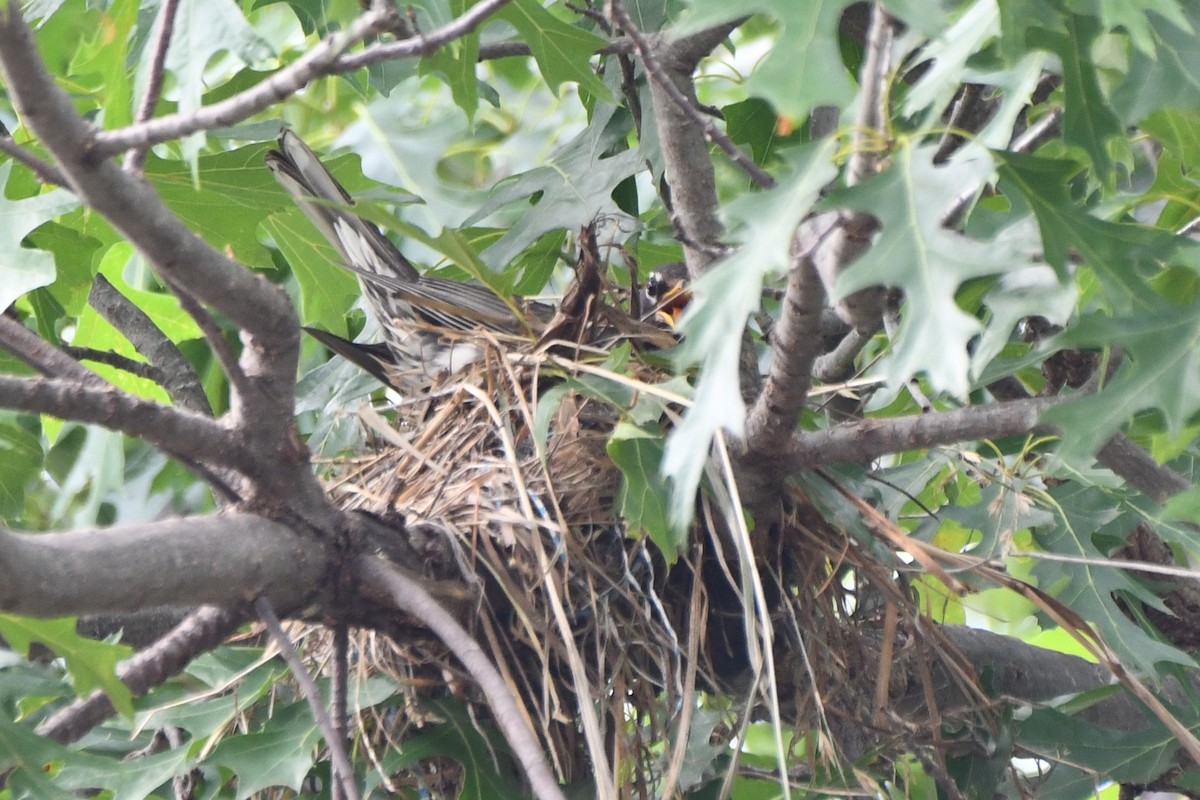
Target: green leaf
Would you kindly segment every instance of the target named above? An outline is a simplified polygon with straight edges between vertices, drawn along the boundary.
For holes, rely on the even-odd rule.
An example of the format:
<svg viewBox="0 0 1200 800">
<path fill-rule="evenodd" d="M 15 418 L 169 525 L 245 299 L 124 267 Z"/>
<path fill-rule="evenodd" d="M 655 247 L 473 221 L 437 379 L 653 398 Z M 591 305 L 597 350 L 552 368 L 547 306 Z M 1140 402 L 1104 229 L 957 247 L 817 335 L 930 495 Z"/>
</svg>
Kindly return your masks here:
<svg viewBox="0 0 1200 800">
<path fill-rule="evenodd" d="M 259 224 L 274 209 L 288 207 L 291 203 L 262 161 L 268 145 L 258 144 L 232 151 L 201 157 L 194 163 L 197 179 L 193 179 L 193 165 L 179 161 L 167 161 L 149 154 L 144 172 L 169 208 L 188 226 L 217 250 L 231 252 L 236 259 L 248 265 L 267 265 L 271 259 L 256 235 Z"/>
<path fill-rule="evenodd" d="M 49 285 L 55 278 L 54 258 L 48 253 L 22 246 L 23 241 L 31 231 L 49 221 L 77 207 L 80 203 L 71 192 L 65 189 L 56 189 L 28 198 L 16 200 L 9 199 L 5 191 L 10 179 L 13 161 L 0 164 L 0 309 L 6 309 L 20 296 L 36 288 Z"/>
<path fill-rule="evenodd" d="M 361 290 L 357 279 L 351 272 L 336 265 L 339 259 L 336 250 L 297 208 L 287 212 L 273 215 L 262 224 L 263 230 L 274 240 L 290 267 L 300 289 L 300 313 L 303 323 L 323 328 L 342 336 L 347 336 L 347 310 L 361 297 Z"/>
<path fill-rule="evenodd" d="M 626 520 L 630 534 L 636 535 L 644 530 L 659 548 L 668 564 L 673 563 L 686 543 L 687 527 L 672 526 L 668 512 L 669 490 L 660 470 L 665 445 L 661 432 L 653 431 L 623 421 L 616 426 L 607 445 L 607 452 L 623 474 L 617 498 L 622 517 Z"/>
<path fill-rule="evenodd" d="M 1168 436 L 1178 436 L 1189 419 L 1200 407 L 1200 303 L 1178 308 L 1164 303 L 1154 313 L 1114 319 L 1093 315 L 1086 317 L 1059 337 L 1062 345 L 1082 347 L 1101 347 L 1120 344 L 1126 355 L 1115 376 L 1099 392 L 1053 408 L 1042 417 L 1047 423 L 1060 425 L 1065 433 L 1060 455 L 1069 462 L 1091 457 L 1109 437 L 1141 411 L 1152 409 L 1162 412 Z"/>
<path fill-rule="evenodd" d="M 753 0 L 733 6 L 726 0 L 694 0 L 685 31 L 690 32 L 731 18 L 737 15 L 761 11 L 775 18 L 779 25 L 779 40 L 764 57 L 746 83 L 747 91 L 768 101 L 782 114 L 796 120 L 803 120 L 815 106 L 829 105 L 845 108 L 856 93 L 839 49 L 836 31 L 843 11 L 851 0 L 816 0 L 780 3 L 767 0 Z"/>
<path fill-rule="evenodd" d="M 389 774 L 429 758 L 451 758 L 463 768 L 460 800 L 518 800 L 528 795 L 502 774 L 498 774 L 494 765 L 498 761 L 512 763 L 502 736 L 492 726 L 477 719 L 461 704 L 452 700 L 428 700 L 422 703 L 423 710 L 436 722 L 427 723 L 422 733 L 405 740 L 403 748 L 392 748 L 382 759 L 383 772 Z"/>
<path fill-rule="evenodd" d="M 74 617 L 42 620 L 0 613 L 0 633 L 10 646 L 27 656 L 31 642 L 39 642 L 63 659 L 78 694 L 85 697 L 97 688 L 103 690 L 117 710 L 124 715 L 133 716 L 132 696 L 128 688 L 116 676 L 116 664 L 133 653 L 131 648 L 85 638 L 76 634 Z"/>
<path fill-rule="evenodd" d="M 960 286 L 969 279 L 1002 273 L 1027 263 L 1034 244 L 1026 227 L 1012 226 L 989 241 L 976 240 L 945 229 L 941 217 L 964 187 L 979 184 L 992 170 L 991 160 L 978 149 L 968 148 L 944 166 L 933 165 L 933 148 L 902 146 L 894 152 L 890 169 L 866 182 L 829 197 L 829 206 L 854 208 L 875 216 L 882 228 L 874 245 L 841 274 L 834 292 L 839 298 L 873 285 L 895 286 L 903 290 L 907 308 L 893 344 L 894 352 L 882 366 L 892 387 L 900 386 L 911 377 L 924 371 L 934 389 L 965 398 L 970 384 L 968 342 L 981 331 L 980 321 L 960 308 L 955 297 Z"/>
<path fill-rule="evenodd" d="M 72 756 L 67 749 L 47 738 L 38 736 L 0 713 L 0 769 L 11 771 L 6 780 L 6 795 L 12 797 L 32 797 L 49 800 L 69 800 L 77 796 L 59 785 L 48 776 L 50 765 L 62 762 Z"/>
<path fill-rule="evenodd" d="M 1123 541 L 1140 517 L 1132 513 L 1121 513 L 1114 501 L 1098 489 L 1067 484 L 1053 491 L 1055 523 L 1036 530 L 1036 540 L 1046 551 L 1085 560 L 1066 571 L 1061 563 L 1049 560 L 1036 562 L 1033 571 L 1039 585 L 1096 627 L 1108 645 L 1112 647 L 1127 667 L 1143 674 L 1153 674 L 1159 663 L 1193 664 L 1192 659 L 1171 645 L 1157 639 L 1133 622 L 1117 600 L 1136 601 L 1166 612 L 1161 600 L 1121 569 L 1107 564 L 1107 553 L 1096 547 L 1095 538 Z"/>
<path fill-rule="evenodd" d="M 669 438 L 663 461 L 663 473 L 672 480 L 671 521 L 676 528 L 685 528 L 692 517 L 697 488 L 716 431 L 723 428 L 739 436 L 744 426 L 745 407 L 739 391 L 738 371 L 742 331 L 750 315 L 760 307 L 764 277 L 786 272 L 789 250 L 797 227 L 810 210 L 821 189 L 836 173 L 831 161 L 835 145 L 829 138 L 789 153 L 788 170 L 773 190 L 745 196 L 726 208 L 738 225 L 735 235 L 741 246 L 694 285 L 694 298 L 680 326 L 683 338 L 675 353 L 679 369 L 703 364 L 694 397 L 694 404 Z"/>
<path fill-rule="evenodd" d="M 1054 763 L 1064 762 L 1091 770 L 1123 783 L 1147 783 L 1173 766 L 1172 759 L 1179 746 L 1178 741 L 1156 721 L 1147 720 L 1146 729 L 1130 732 L 1098 727 L 1076 717 L 1068 716 L 1054 709 L 1038 708 L 1020 725 L 1017 740 L 1019 746 Z"/>
<path fill-rule="evenodd" d="M 237 800 L 242 800 L 267 787 L 282 786 L 298 791 L 315 761 L 315 748 L 321 737 L 306 704 L 297 703 L 271 718 L 271 731 L 224 738 L 205 761 L 204 764 L 231 770 L 238 778 Z"/>
<path fill-rule="evenodd" d="M 1145 281 L 1145 276 L 1159 271 L 1165 265 L 1178 262 L 1200 271 L 1200 246 L 1164 231 L 1129 223 L 1115 223 L 1095 217 L 1073 200 L 1068 185 L 1079 169 L 1071 163 L 1007 152 L 995 154 L 1001 161 L 1002 188 L 1015 202 L 1024 199 L 1036 215 L 1040 229 L 1045 260 L 1064 277 L 1068 274 L 1068 259 L 1074 253 L 1099 277 L 1106 299 L 1117 313 L 1156 312 L 1162 301 Z M 1019 194 L 1014 197 L 1010 188 L 1016 188 Z"/>
<path fill-rule="evenodd" d="M 1152 32 L 1155 37 L 1156 52 L 1148 52 L 1140 48 L 1131 53 L 1129 66 L 1112 95 L 1112 105 L 1127 124 L 1135 124 L 1157 109 L 1164 108 L 1193 108 L 1200 104 L 1200 53 L 1195 46 L 1195 34 L 1180 27 L 1161 17 L 1149 17 Z M 1200 22 L 1200 6 L 1188 2 L 1184 7 L 1187 22 L 1194 30 Z"/>
<path fill-rule="evenodd" d="M 194 759 L 188 755 L 192 747 L 184 746 L 162 752 L 140 755 L 136 758 L 119 759 L 82 753 L 72 754 L 54 780 L 56 786 L 77 791 L 82 790 L 104 789 L 111 791 L 114 797 L 123 800 L 140 800 L 151 796 L 155 789 L 169 785 L 176 775 L 183 775 L 192 770 Z"/>
<path fill-rule="evenodd" d="M 12 519 L 18 516 L 23 509 L 26 489 L 42 468 L 44 453 L 40 437 L 7 413 L 0 425 L 0 518 Z"/>
<path fill-rule="evenodd" d="M 1059 55 L 1062 68 L 1065 102 L 1063 124 L 1064 139 L 1070 144 L 1078 145 L 1087 153 L 1101 183 L 1111 189 L 1115 184 L 1117 171 L 1109 148 L 1114 141 L 1123 137 L 1124 127 L 1101 90 L 1097 66 L 1092 59 L 1091 52 L 1096 39 L 1102 32 L 1099 22 L 1090 17 L 1072 15 L 1065 20 L 1065 30 L 1061 32 L 1040 29 L 1030 33 L 1030 43 Z"/>
<path fill-rule="evenodd" d="M 538 196 L 504 235 L 484 252 L 485 261 L 496 267 L 507 265 L 523 250 L 546 233 L 556 230 L 574 231 L 592 221 L 603 211 L 613 209 L 612 192 L 620 182 L 644 168 L 643 156 L 636 150 L 626 150 L 610 156 L 604 156 L 625 136 L 618 125 L 610 125 L 617 110 L 614 106 L 598 105 L 589 127 L 549 157 L 544 164 L 498 185 L 482 208 L 466 220 L 466 224 L 473 224 L 512 202 Z"/>
<path fill-rule="evenodd" d="M 590 66 L 589 58 L 607 43 L 604 39 L 560 20 L 543 7 L 537 0 L 513 0 L 500 9 L 495 16 L 508 22 L 518 31 L 521 39 L 527 43 L 548 85 L 555 91 L 565 82 L 576 82 L 584 89 L 605 102 L 613 102 L 612 95 Z"/>
<path fill-rule="evenodd" d="M 1124 29 L 1139 50 L 1153 58 L 1156 52 L 1156 40 L 1154 29 L 1166 23 L 1187 34 L 1195 34 L 1180 6 L 1179 0 L 1138 0 L 1134 3 L 1127 0 L 1069 0 L 1068 7 L 1073 11 L 1099 17 L 1107 29 Z"/>
<path fill-rule="evenodd" d="M 468 120 L 473 120 L 478 106 L 478 82 L 476 72 L 479 50 L 479 33 L 475 31 L 457 38 L 421 60 L 420 68 L 421 74 L 436 72 L 442 75 L 450 89 L 455 102 L 466 114 Z M 451 0 L 451 12 L 456 17 L 464 13 L 471 3 L 466 0 Z"/>
</svg>

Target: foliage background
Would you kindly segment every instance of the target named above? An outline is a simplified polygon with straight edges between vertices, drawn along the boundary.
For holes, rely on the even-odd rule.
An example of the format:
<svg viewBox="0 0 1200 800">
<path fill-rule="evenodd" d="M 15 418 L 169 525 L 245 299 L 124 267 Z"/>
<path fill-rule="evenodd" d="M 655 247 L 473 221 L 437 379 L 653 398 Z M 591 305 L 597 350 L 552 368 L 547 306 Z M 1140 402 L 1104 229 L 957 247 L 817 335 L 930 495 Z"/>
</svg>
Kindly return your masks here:
<svg viewBox="0 0 1200 800">
<path fill-rule="evenodd" d="M 683 551 L 695 492 L 718 430 L 754 438 L 753 412 L 739 392 L 739 347 L 748 320 L 762 364 L 769 362 L 759 304 L 778 317 L 799 224 L 814 210 L 864 211 L 881 226 L 870 249 L 826 285 L 836 300 L 866 287 L 889 286 L 903 305 L 861 349 L 855 383 L 827 382 L 864 403 L 861 416 L 886 422 L 979 407 L 978 427 L 879 449 L 816 449 L 842 420 L 835 404 L 811 403 L 787 429 L 793 449 L 775 453 L 824 512 L 861 544 L 875 533 L 836 497 L 822 496 L 812 469 L 823 465 L 915 540 L 988 560 L 1040 588 L 1095 628 L 1119 663 L 1160 691 L 1168 678 L 1193 686 L 1189 607 L 1170 600 L 1166 574 L 1129 568 L 1131 535 L 1149 529 L 1185 576 L 1197 544 L 1193 457 L 1200 400 L 1200 254 L 1190 234 L 1200 213 L 1200 188 L 1189 166 L 1200 159 L 1200 10 L 1174 0 L 881 3 L 899 22 L 881 126 L 864 132 L 853 116 L 865 89 L 863 40 L 841 22 L 848 3 L 627 2 L 638 29 L 684 37 L 742 13 L 756 13 L 698 66 L 697 101 L 722 113 L 724 131 L 778 182 L 764 190 L 714 148 L 715 188 L 730 254 L 699 280 L 674 367 L 691 378 L 691 409 L 649 460 L 623 464 L 628 482 L 656 505 L 638 520 L 669 558 Z M 209 244 L 285 290 L 305 323 L 349 336 L 372 335 L 353 280 L 261 166 L 282 120 L 320 151 L 346 152 L 328 162 L 373 219 L 388 220 L 409 255 L 439 275 L 480 280 L 502 293 L 555 295 L 566 286 L 574 231 L 602 214 L 645 273 L 687 256 L 658 192 L 665 132 L 630 113 L 630 97 L 655 105 L 644 71 L 630 93 L 612 56 L 598 75 L 594 53 L 616 36 L 567 4 L 512 0 L 484 27 L 431 54 L 317 79 L 278 105 L 225 126 L 159 141 L 146 157 L 143 175 L 169 209 Z M 56 796 L 93 786 L 119 797 L 166 796 L 172 777 L 198 769 L 208 796 L 246 797 L 329 773 L 315 721 L 272 652 L 248 640 L 212 649 L 175 677 L 136 699 L 113 672 L 126 646 L 78 637 L 72 620 L 0 616 L 0 633 L 13 649 L 0 654 L 0 759 L 7 796 Z M 87 300 L 98 274 L 142 308 L 194 366 L 215 414 L 230 410 L 229 380 L 200 327 L 142 255 L 96 210 L 12 160 L 0 164 L 0 306 L 48 343 L 145 359 Z M 159 448 L 119 432 L 26 409 L 0 411 L 0 516 L 10 530 L 45 531 L 128 525 L 214 511 L 210 490 Z M 187 114 L 259 85 L 362 13 L 356 2 L 180 2 L 155 115 Z M 1041 796 L 1090 796 L 1104 780 L 1195 789 L 1195 765 L 1178 757 L 1180 733 L 1153 720 L 1136 732 L 1103 731 L 1065 715 L 1113 690 L 1095 689 L 1060 708 L 1040 705 L 998 731 L 994 753 L 953 774 L 964 797 L 1021 789 L 1006 766 L 1014 752 L 1056 765 Z M 79 114 L 108 131 L 131 126 L 150 73 L 158 4 L 67 0 L 28 5 L 38 51 Z M 521 796 L 498 733 L 443 698 L 403 748 L 356 758 L 367 791 L 397 774 L 437 792 L 438 763 L 455 761 L 465 796 Z M 962 594 L 928 574 L 912 580 L 921 609 L 934 623 L 969 623 L 1052 649 L 1096 657 L 1029 596 L 971 575 Z M 325 460 L 363 446 L 357 406 L 379 388 L 308 340 L 301 344 L 296 423 L 315 457 Z M 1096 352 L 1101 376 L 1016 432 L 986 417 L 998 383 L 1014 380 L 1035 395 L 1057 395 L 1046 366 L 1057 352 Z M 728 697 L 702 700 L 679 785 L 693 797 L 714 796 L 728 763 Z M 47 711 L 102 687 L 120 713 L 71 750 L 33 733 Z M 953 791 L 915 755 L 911 762 L 836 771 L 836 781 L 882 795 L 932 796 Z M 748 722 L 741 765 L 732 797 L 778 796 L 779 743 L 770 722 Z M 1173 472 L 1170 491 L 1152 491 L 1097 453 L 1118 434 Z M 352 679 L 351 706 L 384 717 L 416 693 L 378 674 Z M 422 33 L 449 24 L 473 3 L 425 0 L 405 7 Z M 120 390 L 165 403 L 168 394 L 150 378 L 100 364 L 93 369 Z M 992 110 L 975 129 L 953 128 L 966 85 Z M 1170 710 L 1185 731 L 1196 730 L 1195 696 L 1175 689 Z M 1018 153 L 1011 136 L 1052 118 L 1059 132 Z M 7 100 L 0 115 L 18 143 L 42 152 Z M 1062 328 L 1046 338 L 1023 339 L 1017 323 L 1034 315 Z M 863 150 L 877 158 L 869 180 L 847 181 L 848 163 Z M 834 134 L 813 137 L 813 110 L 833 106 Z M 959 229 L 944 217 L 964 191 L 969 211 Z M 13 377 L 33 374 L 20 358 L 3 354 L 0 368 Z M 528 48 L 521 57 L 489 57 L 513 41 Z M 222 338 L 238 349 L 237 327 L 222 317 Z"/>
</svg>

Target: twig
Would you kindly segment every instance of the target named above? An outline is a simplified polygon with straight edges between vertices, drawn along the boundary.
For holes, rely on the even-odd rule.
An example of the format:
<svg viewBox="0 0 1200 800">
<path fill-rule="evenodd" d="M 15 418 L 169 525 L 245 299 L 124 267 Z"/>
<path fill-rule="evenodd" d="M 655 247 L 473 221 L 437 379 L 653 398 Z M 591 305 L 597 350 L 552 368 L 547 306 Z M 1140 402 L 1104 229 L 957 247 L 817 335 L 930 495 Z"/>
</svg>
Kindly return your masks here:
<svg viewBox="0 0 1200 800">
<path fill-rule="evenodd" d="M 349 628 L 345 623 L 339 622 L 333 625 L 332 654 L 330 673 L 331 682 L 330 703 L 334 735 L 339 746 L 344 750 L 349 747 L 348 712 L 347 693 L 349 658 Z M 332 800 L 352 800 L 340 790 L 340 783 L 335 783 L 331 789 L 339 790 L 331 792 Z"/>
<path fill-rule="evenodd" d="M 402 41 L 373 45 L 354 55 L 344 55 L 347 49 L 370 35 L 393 13 L 387 8 L 374 8 L 357 18 L 347 30 L 329 36 L 295 62 L 254 87 L 217 103 L 192 112 L 169 115 L 116 130 L 97 132 L 92 140 L 91 152 L 98 158 L 134 148 L 143 148 L 205 130 L 232 125 L 264 110 L 297 92 L 317 78 L 351 71 L 382 61 L 430 54 L 452 40 L 472 31 L 508 0 L 482 0 L 457 19 L 430 34 Z"/>
<path fill-rule="evenodd" d="M 893 21 L 881 4 L 875 2 L 872 6 L 865 57 L 861 68 L 860 87 L 851 139 L 851 151 L 846 170 L 846 185 L 856 185 L 875 175 L 885 154 L 879 149 L 878 142 L 883 140 L 887 110 L 891 47 L 893 36 Z M 845 210 L 837 213 L 837 223 L 826 255 L 816 259 L 817 268 L 828 290 L 832 291 L 840 274 L 868 248 L 878 225 L 874 217 L 861 211 Z M 863 333 L 871 333 L 879 328 L 884 304 L 884 289 L 880 286 L 869 286 L 841 299 L 836 304 L 838 315 Z"/>
<path fill-rule="evenodd" d="M 218 322 L 200 302 L 181 287 L 168 284 L 179 301 L 181 308 L 189 314 L 200 329 L 214 356 L 229 380 L 235 392 L 244 396 L 248 391 L 248 379 L 237 358 L 224 335 Z"/>
<path fill-rule="evenodd" d="M 196 610 L 156 643 L 134 655 L 118 667 L 117 674 L 134 695 L 141 695 L 179 672 L 194 658 L 214 648 L 236 629 L 241 619 L 240 614 L 210 606 L 205 606 Z M 37 734 L 66 745 L 78 740 L 116 712 L 104 691 L 96 690 L 86 698 L 77 700 L 56 712 L 37 727 Z"/>
<path fill-rule="evenodd" d="M 334 776 L 345 800 L 358 800 L 359 794 L 343 739 L 339 737 L 337 729 L 321 699 L 319 690 L 300 658 L 267 598 L 260 596 L 254 603 L 255 610 L 271 636 L 308 702 L 318 727 L 326 739 L 332 762 Z"/>
<path fill-rule="evenodd" d="M 45 376 L 73 381 L 96 388 L 112 388 L 102 377 L 84 367 L 68 354 L 46 342 L 15 319 L 5 314 L 0 314 L 0 347 L 12 354 Z"/>
<path fill-rule="evenodd" d="M 56 167 L 36 156 L 23 147 L 17 144 L 5 131 L 0 137 L 0 150 L 14 159 L 33 170 L 42 182 L 70 188 L 66 178 Z"/>
<path fill-rule="evenodd" d="M 153 47 L 153 54 L 146 87 L 135 117 L 135 122 L 141 123 L 151 119 L 161 94 L 166 56 L 169 48 L 179 4 L 179 0 L 163 0 L 158 17 L 158 28 Z M 148 146 L 138 146 L 128 151 L 124 166 L 126 171 L 137 173 L 142 170 L 149 148 Z"/>
<path fill-rule="evenodd" d="M 1015 152 L 1029 152 L 1058 133 L 1062 116 L 1062 110 L 1057 108 L 1047 114 L 1035 124 L 1013 139 L 1009 149 Z M 950 229 L 957 228 L 962 222 L 963 215 L 979 194 L 980 186 L 973 185 L 961 192 L 943 214 L 941 222 L 942 226 Z"/>
<path fill-rule="evenodd" d="M 162 385 L 163 373 L 153 365 L 147 362 L 137 360 L 109 350 L 101 350 L 85 347 L 66 346 L 63 352 L 80 361 L 87 361 L 112 367 L 135 376 Z"/>
<path fill-rule="evenodd" d="M 504 679 L 468 632 L 416 581 L 377 558 L 363 556 L 357 560 L 357 571 L 364 589 L 387 598 L 398 608 L 414 616 L 431 629 L 454 654 L 476 681 L 491 707 L 496 721 L 525 772 L 535 796 L 541 800 L 566 800 L 564 795 L 547 762 L 536 737 L 523 720 L 524 716 Z M 580 702 L 590 702 L 585 697 Z"/>
<path fill-rule="evenodd" d="M 106 320 L 121 332 L 148 361 L 158 373 L 152 379 L 160 382 L 174 402 L 183 407 L 210 416 L 213 412 L 200 380 L 191 364 L 177 347 L 139 307 L 123 295 L 101 274 L 96 274 L 89 296 L 89 303 Z"/>
<path fill-rule="evenodd" d="M 678 87 L 664 69 L 653 48 L 635 25 L 624 7 L 622 0 L 608 0 L 608 13 L 615 23 L 632 41 L 642 60 L 647 74 L 684 113 L 690 121 L 701 129 L 706 139 L 714 143 L 761 188 L 770 188 L 776 185 L 774 178 L 762 169 L 704 114 L 696 106 Z"/>
</svg>

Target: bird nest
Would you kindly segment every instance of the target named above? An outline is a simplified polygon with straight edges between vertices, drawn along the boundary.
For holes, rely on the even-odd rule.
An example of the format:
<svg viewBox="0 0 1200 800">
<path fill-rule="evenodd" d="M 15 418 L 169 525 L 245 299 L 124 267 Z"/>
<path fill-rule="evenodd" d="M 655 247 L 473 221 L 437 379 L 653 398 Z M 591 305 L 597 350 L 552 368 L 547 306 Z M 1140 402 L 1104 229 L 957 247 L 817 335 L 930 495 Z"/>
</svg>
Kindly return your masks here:
<svg viewBox="0 0 1200 800">
<path fill-rule="evenodd" d="M 852 751 L 876 748 L 904 724 L 884 703 L 916 679 L 881 658 L 881 622 L 886 615 L 901 628 L 919 616 L 891 568 L 828 524 L 798 489 L 786 499 L 781 521 L 743 547 L 717 492 L 697 498 L 697 521 L 680 559 L 670 566 L 644 532 L 629 529 L 617 511 L 622 475 L 606 453 L 606 443 L 625 409 L 587 390 L 579 377 L 603 374 L 598 355 L 520 352 L 491 338 L 478 342 L 486 357 L 472 368 L 434 386 L 427 398 L 400 408 L 395 426 L 380 431 L 373 455 L 349 461 L 333 487 L 346 507 L 384 515 L 403 513 L 408 541 L 424 556 L 426 584 L 465 624 L 509 682 L 564 781 L 586 778 L 599 755 L 619 774 L 657 785 L 685 755 L 660 747 L 682 729 L 707 742 L 728 742 L 746 719 L 771 719 L 787 730 L 841 727 L 839 748 L 854 729 Z M 357 647 L 373 668 L 392 674 L 418 698 L 451 694 L 487 716 L 473 683 L 439 641 L 412 620 L 399 620 L 388 635 L 364 633 Z M 635 357 L 628 372 L 610 375 L 611 382 L 651 390 L 664 376 Z M 401 740 L 427 719 L 420 701 L 386 723 L 389 740 Z M 706 691 L 745 697 L 747 703 L 725 714 L 699 713 L 696 697 Z M 816 737 L 810 756 L 814 765 L 836 760 L 824 737 Z M 584 707 L 597 711 L 590 737 Z M 772 630 L 770 651 L 762 648 L 764 626 Z M 864 721 L 877 730 L 866 741 L 860 727 Z M 740 566 L 753 558 L 757 578 Z"/>
</svg>

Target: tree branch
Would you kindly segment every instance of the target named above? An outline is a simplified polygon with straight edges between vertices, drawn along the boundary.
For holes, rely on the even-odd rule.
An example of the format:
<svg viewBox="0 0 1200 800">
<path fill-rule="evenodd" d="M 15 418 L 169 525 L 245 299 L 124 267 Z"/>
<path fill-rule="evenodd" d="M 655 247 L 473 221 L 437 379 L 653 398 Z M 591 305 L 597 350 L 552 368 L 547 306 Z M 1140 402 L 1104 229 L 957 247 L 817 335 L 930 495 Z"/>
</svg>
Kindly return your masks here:
<svg viewBox="0 0 1200 800">
<path fill-rule="evenodd" d="M 89 296 L 89 304 L 106 320 L 124 335 L 133 345 L 158 371 L 163 388 L 178 405 L 207 416 L 212 416 L 212 409 L 195 370 L 177 347 L 140 308 L 123 295 L 101 274 L 96 274 Z"/>
<path fill-rule="evenodd" d="M 616 24 L 632 41 L 642 60 L 646 71 L 652 83 L 657 84 L 665 96 L 696 126 L 702 131 L 705 138 L 715 144 L 761 188 L 770 188 L 776 185 L 774 178 L 763 170 L 705 115 L 696 106 L 691 91 L 687 94 L 676 85 L 674 77 L 660 62 L 655 50 L 633 23 L 620 0 L 608 0 L 609 13 Z M 690 75 L 699 61 L 715 44 L 711 45 L 698 56 L 694 57 L 697 48 L 690 42 L 687 48 L 673 47 L 669 53 L 682 64 L 686 64 L 689 77 L 688 88 L 691 88 Z M 744 22 L 742 18 L 730 23 L 731 29 Z M 728 32 L 724 32 L 717 43 L 721 41 Z"/>
<path fill-rule="evenodd" d="M 116 674 L 135 696 L 139 696 L 178 673 L 194 658 L 214 648 L 236 629 L 243 615 L 209 605 L 196 610 L 159 641 L 119 665 Z M 78 740 L 116 712 L 107 695 L 97 689 L 87 698 L 78 700 L 59 710 L 38 726 L 37 733 L 60 743 L 67 744 Z"/>
<path fill-rule="evenodd" d="M 210 418 L 184 409 L 168 407 L 124 393 L 114 387 L 79 383 L 77 379 L 15 377 L 0 375 L 0 407 L 44 413 L 66 420 L 91 423 L 141 439 L 188 463 L 196 459 L 210 465 L 234 468 L 252 474 L 259 470 L 258 459 L 222 425 Z"/>
<path fill-rule="evenodd" d="M 536 797 L 546 800 L 564 800 L 564 796 L 547 762 L 535 734 L 522 722 L 525 718 L 504 679 L 469 633 L 418 583 L 378 558 L 363 556 L 357 560 L 357 570 L 363 590 L 385 597 L 398 608 L 412 615 L 430 628 L 455 655 L 479 685 L 492 709 L 494 718 L 524 770 Z M 590 702 L 590 698 L 581 698 L 580 702 Z"/>
<path fill-rule="evenodd" d="M 811 386 L 812 368 L 821 348 L 820 323 L 826 300 L 825 290 L 813 260 L 813 253 L 821 248 L 826 236 L 811 230 L 823 225 L 826 233 L 832 232 L 830 215 L 822 215 L 804 222 L 795 240 L 809 242 L 808 250 L 793 253 L 791 268 L 779 318 L 771 330 L 772 359 L 763 389 L 748 415 L 746 431 L 747 459 L 753 461 L 756 455 L 772 453 L 785 448 L 792 435 Z"/>
<path fill-rule="evenodd" d="M 872 8 L 865 55 L 860 74 L 860 88 L 851 140 L 852 151 L 847 165 L 846 182 L 849 187 L 855 185 L 875 175 L 885 154 L 880 144 L 885 138 L 884 127 L 887 117 L 887 90 L 893 29 L 892 19 L 878 2 Z M 840 274 L 870 246 L 871 239 L 878 227 L 876 220 L 868 214 L 858 211 L 839 211 L 837 215 L 837 226 L 832 233 L 827 256 L 816 261 L 818 270 L 828 291 L 832 293 Z M 870 334 L 880 328 L 885 294 L 882 287 L 872 285 L 839 300 L 836 305 L 837 312 L 842 319 L 864 334 Z"/>
<path fill-rule="evenodd" d="M 325 739 L 330 752 L 334 777 L 345 800 L 358 800 L 360 795 L 354 780 L 354 773 L 347 755 L 344 739 L 340 737 L 316 686 L 283 628 L 270 602 L 264 597 L 259 597 L 255 602 L 255 610 L 278 648 L 311 708 L 315 720 Z"/>
<path fill-rule="evenodd" d="M 457 19 L 430 34 L 400 41 L 373 45 L 354 55 L 345 55 L 346 50 L 381 28 L 393 12 L 385 7 L 374 8 L 356 19 L 347 30 L 329 36 L 296 61 L 256 86 L 227 99 L 193 112 L 169 115 L 117 130 L 96 133 L 92 141 L 92 152 L 101 157 L 137 147 L 143 148 L 198 132 L 231 125 L 248 118 L 282 101 L 318 78 L 352 71 L 367 65 L 384 61 L 431 54 L 445 44 L 473 30 L 508 0 L 482 0 Z"/>
<path fill-rule="evenodd" d="M 163 521 L 111 529 L 87 529 L 62 533 L 22 534 L 0 529 L 0 610 L 39 617 L 137 611 L 155 607 L 210 605 L 233 608 L 255 595 L 266 595 L 280 608 L 290 610 L 309 602 L 320 592 L 328 561 L 326 549 L 312 537 L 297 534 L 285 525 L 254 515 L 235 513 Z"/>
<path fill-rule="evenodd" d="M 0 314 L 0 347 L 7 351 L 43 375 L 74 381 L 84 386 L 116 390 L 99 375 L 86 368 L 71 356 L 43 340 L 17 320 L 5 314 Z"/>
<path fill-rule="evenodd" d="M 65 178 L 57 168 L 39 158 L 13 140 L 6 130 L 0 133 L 0 151 L 32 170 L 42 182 L 66 187 L 67 183 Z"/>
<path fill-rule="evenodd" d="M 135 122 L 142 123 L 152 118 L 160 96 L 163 81 L 165 61 L 174 28 L 179 0 L 163 0 L 158 17 L 158 29 L 152 50 L 153 54 L 144 93 L 135 116 Z M 129 172 L 141 172 L 149 146 L 139 146 L 128 151 L 124 167 Z"/>
<path fill-rule="evenodd" d="M 787 469 L 797 471 L 842 462 L 869 462 L 883 455 L 910 450 L 984 438 L 994 438 L 1026 434 L 1034 429 L 1041 414 L 1051 407 L 1068 399 L 1057 397 L 1039 397 L 1023 400 L 1001 402 L 930 414 L 881 419 L 866 419 L 813 432 L 797 434 L 781 457 Z"/>
</svg>

